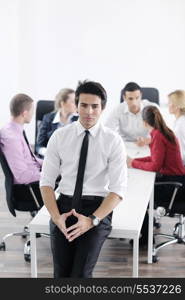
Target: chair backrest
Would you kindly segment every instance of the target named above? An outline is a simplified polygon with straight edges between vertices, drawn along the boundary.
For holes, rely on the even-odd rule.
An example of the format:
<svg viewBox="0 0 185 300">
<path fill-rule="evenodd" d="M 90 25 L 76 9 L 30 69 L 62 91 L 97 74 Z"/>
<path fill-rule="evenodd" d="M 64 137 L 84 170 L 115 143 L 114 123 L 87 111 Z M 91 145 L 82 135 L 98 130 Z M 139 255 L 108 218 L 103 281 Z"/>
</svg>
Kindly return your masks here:
<svg viewBox="0 0 185 300">
<path fill-rule="evenodd" d="M 150 101 L 159 104 L 157 105 L 161 104 L 159 102 L 159 93 L 158 89 L 151 87 L 142 87 L 142 99 L 146 99 Z M 125 101 L 123 99 L 123 88 L 121 91 L 120 102 L 121 102 Z"/>
<path fill-rule="evenodd" d="M 1 149 L 0 150 L 0 161 L 5 178 L 5 183 L 6 197 L 7 203 L 9 210 L 14 217 L 16 217 L 16 210 L 21 211 L 27 211 L 31 212 L 40 209 L 41 206 L 42 208 L 43 202 L 39 187 L 39 182 L 35 182 L 28 184 L 14 184 L 14 180 L 13 175 L 10 169 L 7 161 Z M 36 205 L 35 200 L 33 196 L 33 192 L 35 196 L 39 205 L 39 207 Z M 32 192 L 30 192 L 30 187 L 32 190 Z"/>
<path fill-rule="evenodd" d="M 0 150 L 0 161 L 5 178 L 5 182 L 6 196 L 7 203 L 9 210 L 12 214 L 13 216 L 17 216 L 16 215 L 14 207 L 13 189 L 13 175 L 9 167 L 5 157 L 1 149 Z"/>
<path fill-rule="evenodd" d="M 39 100 L 37 103 L 36 109 L 35 126 L 35 154 L 36 152 L 36 145 L 38 130 L 40 124 L 42 120 L 44 115 L 48 113 L 53 111 L 54 109 L 54 101 L 52 100 Z"/>
<path fill-rule="evenodd" d="M 147 99 L 152 102 L 159 104 L 159 93 L 158 89 L 151 87 L 142 87 L 142 99 Z"/>
<path fill-rule="evenodd" d="M 156 203 L 160 203 L 161 204 L 157 206 L 161 206 L 165 208 L 168 213 L 169 216 L 176 214 L 181 214 L 185 215 L 185 175 L 163 175 L 161 178 L 157 176 L 157 180 L 155 184 L 158 188 L 155 188 L 155 195 Z M 177 188 L 177 193 L 175 193 L 175 188 Z"/>
</svg>

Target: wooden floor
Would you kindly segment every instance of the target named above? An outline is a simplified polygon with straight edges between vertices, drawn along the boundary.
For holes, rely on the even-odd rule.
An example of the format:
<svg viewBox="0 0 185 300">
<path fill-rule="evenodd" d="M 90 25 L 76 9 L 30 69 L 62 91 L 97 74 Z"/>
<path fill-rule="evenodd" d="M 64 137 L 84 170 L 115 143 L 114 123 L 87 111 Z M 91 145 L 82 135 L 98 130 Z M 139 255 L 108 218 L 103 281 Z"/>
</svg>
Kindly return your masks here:
<svg viewBox="0 0 185 300">
<path fill-rule="evenodd" d="M 132 277 L 132 248 L 127 240 L 108 239 L 103 246 L 100 256 L 94 271 L 94 277 L 120 277 Z M 179 244 L 174 244 L 163 249 L 159 252 L 160 260 L 157 264 L 147 264 L 147 251 L 143 249 L 140 250 L 139 269 L 139 277 L 158 277 L 170 277 L 185 278 L 185 245 Z M 30 278 L 30 263 L 24 261 L 23 250 L 25 240 L 19 237 L 11 237 L 7 240 L 6 247 L 6 251 L 0 251 L 0 278 Z M 27 213 L 18 212 L 16 219 L 11 215 L 8 210 L 5 198 L 4 183 L 4 178 L 0 168 L 0 241 L 5 234 L 15 231 L 20 231 L 30 220 L 31 216 Z M 37 239 L 38 251 L 38 277 L 47 278 L 52 278 L 52 258 L 50 249 L 49 238 L 43 237 Z M 163 231 L 170 233 L 176 220 L 173 218 L 163 218 Z"/>
</svg>

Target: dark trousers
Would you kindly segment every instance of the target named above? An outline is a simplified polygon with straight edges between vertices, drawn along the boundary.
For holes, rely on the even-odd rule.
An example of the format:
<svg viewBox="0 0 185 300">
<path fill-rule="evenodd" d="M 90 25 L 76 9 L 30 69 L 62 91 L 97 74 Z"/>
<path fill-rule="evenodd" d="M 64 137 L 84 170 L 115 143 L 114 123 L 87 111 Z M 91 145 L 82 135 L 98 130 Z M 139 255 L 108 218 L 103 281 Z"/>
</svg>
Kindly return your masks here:
<svg viewBox="0 0 185 300">
<path fill-rule="evenodd" d="M 50 219 L 51 246 L 53 256 L 54 272 L 54 278 L 62 278 L 66 277 L 81 278 L 87 278 L 92 277 L 92 272 L 95 265 L 97 261 L 101 248 L 105 240 L 110 233 L 111 229 L 111 222 L 112 214 L 110 214 L 102 220 L 98 226 L 92 228 L 88 231 L 71 242 L 66 239 L 64 235 L 54 223 Z M 103 199 L 102 197 L 95 197 L 90 200 L 86 200 L 84 195 L 84 197 L 81 201 L 82 206 L 80 213 L 86 216 L 93 213 L 100 205 Z M 72 199 L 67 196 L 61 195 L 57 202 L 58 208 L 61 214 L 67 212 L 71 210 Z M 70 216 L 66 222 L 66 226 L 68 227 L 77 222 L 77 220 L 74 216 Z"/>
<path fill-rule="evenodd" d="M 157 174 L 156 177 L 155 182 L 172 182 L 177 181 L 175 182 L 180 182 L 183 184 L 183 188 L 180 188 L 177 193 L 175 199 L 172 209 L 172 214 L 174 210 L 175 213 L 180 213 L 184 211 L 184 205 L 185 185 L 185 176 L 183 175 L 167 175 Z M 154 188 L 154 207 L 155 209 L 160 206 L 167 208 L 169 205 L 174 189 L 174 187 L 169 185 L 159 186 L 156 185 Z M 148 212 L 146 212 L 141 231 L 142 237 L 145 240 L 149 239 L 148 238 Z"/>
</svg>

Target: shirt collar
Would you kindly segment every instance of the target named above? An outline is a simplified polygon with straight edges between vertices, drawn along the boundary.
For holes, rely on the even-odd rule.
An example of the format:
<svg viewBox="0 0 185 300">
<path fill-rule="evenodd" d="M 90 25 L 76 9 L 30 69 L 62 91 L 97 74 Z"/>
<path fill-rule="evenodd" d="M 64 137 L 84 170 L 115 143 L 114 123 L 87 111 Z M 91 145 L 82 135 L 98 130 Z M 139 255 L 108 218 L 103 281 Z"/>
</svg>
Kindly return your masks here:
<svg viewBox="0 0 185 300">
<path fill-rule="evenodd" d="M 94 137 L 96 136 L 100 127 L 100 121 L 98 121 L 94 126 L 88 129 L 88 130 L 91 136 L 92 135 Z M 81 135 L 86 129 L 87 131 L 87 129 L 83 127 L 79 120 L 75 121 L 77 122 L 74 122 L 76 126 L 77 130 L 77 136 Z"/>
<path fill-rule="evenodd" d="M 56 123 L 60 123 L 61 122 L 60 119 L 60 111 L 56 112 L 55 116 L 52 122 L 53 124 Z M 71 120 L 73 116 L 77 116 L 79 114 L 75 113 L 71 113 L 73 114 L 70 114 L 68 118 L 68 122 L 70 122 L 70 120 Z"/>
<path fill-rule="evenodd" d="M 60 123 L 60 112 L 58 111 L 55 115 L 54 119 L 53 119 L 52 123 Z"/>
<path fill-rule="evenodd" d="M 21 133 L 23 132 L 24 128 L 24 124 L 21 124 L 14 121 L 11 121 L 10 124 L 11 128 L 12 127 Z"/>
</svg>

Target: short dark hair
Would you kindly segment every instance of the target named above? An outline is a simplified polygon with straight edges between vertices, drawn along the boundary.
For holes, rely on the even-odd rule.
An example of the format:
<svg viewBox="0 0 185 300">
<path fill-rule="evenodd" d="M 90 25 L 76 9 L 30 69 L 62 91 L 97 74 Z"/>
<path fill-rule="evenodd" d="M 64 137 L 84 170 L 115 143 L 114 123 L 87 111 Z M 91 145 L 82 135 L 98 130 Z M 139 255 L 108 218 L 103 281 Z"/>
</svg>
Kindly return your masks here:
<svg viewBox="0 0 185 300">
<path fill-rule="evenodd" d="M 141 88 L 137 83 L 133 82 L 128 82 L 130 83 L 127 83 L 123 89 L 123 94 L 125 94 L 128 90 L 128 92 L 132 92 L 137 90 L 141 90 L 139 91 L 142 92 Z"/>
<path fill-rule="evenodd" d="M 10 110 L 11 114 L 13 117 L 17 117 L 25 110 L 29 110 L 33 101 L 33 99 L 27 95 L 25 94 L 16 94 L 12 99 L 10 103 Z"/>
<path fill-rule="evenodd" d="M 133 82 L 128 82 L 130 83 L 127 83 L 123 89 L 121 91 L 120 98 L 120 102 L 123 102 L 123 95 L 125 95 L 127 91 L 130 92 L 132 92 L 138 90 L 142 93 L 142 89 L 141 88 L 137 83 Z"/>
<path fill-rule="evenodd" d="M 107 94 L 105 90 L 101 84 L 100 83 L 86 80 L 82 82 L 81 81 L 79 82 L 77 88 L 75 92 L 75 100 L 76 106 L 78 106 L 79 98 L 80 94 L 84 93 L 85 94 L 90 94 L 98 96 L 101 98 L 101 103 L 102 109 L 104 109 L 106 105 L 107 99 Z"/>
</svg>

